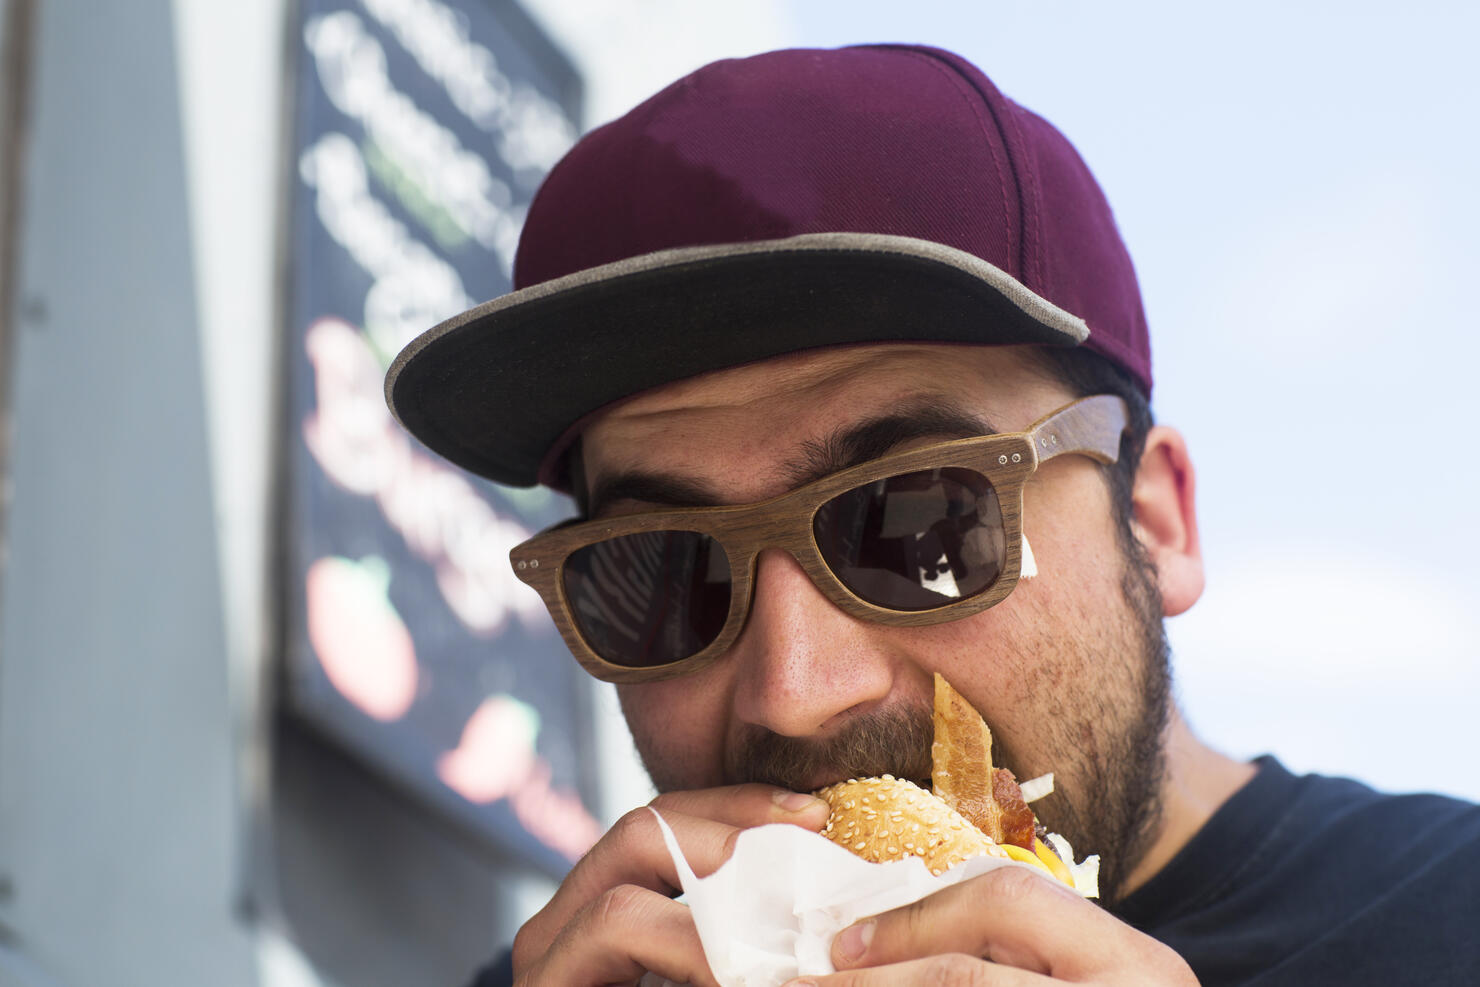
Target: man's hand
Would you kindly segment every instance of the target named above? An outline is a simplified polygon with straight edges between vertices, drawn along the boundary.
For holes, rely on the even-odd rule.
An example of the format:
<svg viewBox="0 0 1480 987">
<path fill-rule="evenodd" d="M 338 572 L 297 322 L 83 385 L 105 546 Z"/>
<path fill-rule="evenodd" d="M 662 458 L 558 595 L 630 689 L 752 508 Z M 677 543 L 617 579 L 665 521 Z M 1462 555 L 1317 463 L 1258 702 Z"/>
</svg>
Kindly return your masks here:
<svg viewBox="0 0 1480 987">
<path fill-rule="evenodd" d="M 1026 985 L 1060 983 L 1108 985 L 1197 985 L 1197 980 L 1183 960 L 1168 947 L 1120 922 L 1057 881 L 1014 867 L 1003 867 L 846 929 L 833 940 L 832 960 L 839 973 L 794 981 L 787 987 L 866 987 L 907 984 L 956 985 Z"/>
<path fill-rule="evenodd" d="M 565 987 L 634 982 L 647 971 L 696 987 L 715 985 L 688 908 L 670 900 L 680 883 L 656 821 L 646 807 L 628 812 L 573 868 L 549 903 L 520 930 L 514 941 L 513 957 L 516 982 L 523 987 L 558 985 Z M 822 800 L 762 785 L 741 786 L 664 794 L 651 803 L 671 827 L 691 867 L 700 877 L 714 872 L 730 857 L 740 830 L 773 822 L 791 823 L 816 832 L 825 824 L 829 809 Z"/>
</svg>

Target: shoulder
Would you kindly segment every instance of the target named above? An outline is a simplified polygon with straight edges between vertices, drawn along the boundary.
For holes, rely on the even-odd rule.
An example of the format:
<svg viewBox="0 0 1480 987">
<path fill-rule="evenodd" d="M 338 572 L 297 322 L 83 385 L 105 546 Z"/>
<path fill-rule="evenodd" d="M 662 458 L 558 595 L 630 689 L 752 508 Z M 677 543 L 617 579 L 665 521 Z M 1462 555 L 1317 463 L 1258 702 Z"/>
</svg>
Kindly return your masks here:
<svg viewBox="0 0 1480 987">
<path fill-rule="evenodd" d="M 1317 832 L 1327 831 L 1349 838 L 1360 839 L 1364 835 L 1375 836 L 1370 827 L 1411 826 L 1409 835 L 1416 836 L 1423 830 L 1457 826 L 1468 833 L 1480 826 L 1480 805 L 1451 796 L 1428 793 L 1391 794 L 1378 792 L 1366 785 L 1350 779 L 1311 774 L 1292 778 L 1285 823 Z"/>
<path fill-rule="evenodd" d="M 1480 861 L 1480 806 L 1455 798 L 1431 794 L 1384 794 L 1349 779 L 1304 775 L 1277 790 L 1284 803 L 1245 808 L 1261 813 L 1265 829 L 1257 844 L 1243 848 L 1244 860 L 1227 873 L 1222 888 L 1208 888 L 1210 906 L 1226 897 L 1263 913 L 1283 915 L 1310 937 L 1364 909 L 1389 907 L 1399 889 L 1424 889 L 1433 902 L 1412 901 L 1412 905 L 1433 913 L 1467 892 L 1463 874 L 1474 874 Z M 1247 819 L 1245 824 L 1258 829 L 1259 819 Z"/>
<path fill-rule="evenodd" d="M 1480 806 L 1437 795 L 1378 795 L 1330 817 L 1297 852 L 1312 859 L 1304 867 L 1287 856 L 1281 878 L 1271 882 L 1270 892 L 1285 895 L 1301 914 L 1282 960 L 1248 983 L 1266 986 L 1336 982 L 1353 985 L 1407 983 L 1470 985 L 1480 982 L 1480 939 L 1474 928 L 1480 909 Z M 1294 909 L 1280 909 L 1288 918 Z"/>
<path fill-rule="evenodd" d="M 1263 759 L 1259 775 L 1220 810 L 1179 859 L 1173 861 L 1143 927 L 1185 955 L 1207 987 L 1218 984 L 1408 983 L 1480 983 L 1480 939 L 1471 930 L 1480 902 L 1480 808 L 1463 800 L 1432 794 L 1388 795 L 1349 779 L 1291 774 L 1272 759 Z"/>
</svg>

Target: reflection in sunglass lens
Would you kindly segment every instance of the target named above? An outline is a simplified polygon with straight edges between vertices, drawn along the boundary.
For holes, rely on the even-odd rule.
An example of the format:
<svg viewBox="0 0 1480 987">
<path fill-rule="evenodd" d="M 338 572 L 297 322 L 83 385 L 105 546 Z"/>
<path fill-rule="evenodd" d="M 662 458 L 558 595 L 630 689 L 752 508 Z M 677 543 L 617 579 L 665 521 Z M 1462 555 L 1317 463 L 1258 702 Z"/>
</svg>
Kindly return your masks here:
<svg viewBox="0 0 1480 987">
<path fill-rule="evenodd" d="M 961 468 L 943 468 L 890 477 L 847 492 L 827 501 L 813 517 L 814 537 L 825 561 L 842 582 L 865 601 L 894 610 L 919 611 L 933 609 L 984 591 L 999 578 L 1005 553 L 1003 525 L 997 493 L 987 477 Z"/>
<path fill-rule="evenodd" d="M 724 549 L 707 535 L 684 531 L 657 531 L 620 536 L 582 548 L 569 555 L 564 566 L 564 585 L 572 613 L 582 637 L 599 656 L 613 664 L 636 668 L 663 665 L 695 654 L 718 637 L 730 606 L 730 570 Z"/>
</svg>

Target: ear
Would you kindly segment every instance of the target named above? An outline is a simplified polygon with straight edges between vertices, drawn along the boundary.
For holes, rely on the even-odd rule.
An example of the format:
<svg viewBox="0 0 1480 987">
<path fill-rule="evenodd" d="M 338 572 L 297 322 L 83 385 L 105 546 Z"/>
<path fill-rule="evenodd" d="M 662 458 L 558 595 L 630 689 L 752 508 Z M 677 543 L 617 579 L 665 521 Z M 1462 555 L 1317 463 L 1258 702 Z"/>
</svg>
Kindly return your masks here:
<svg viewBox="0 0 1480 987">
<path fill-rule="evenodd" d="M 1195 473 L 1184 438 L 1175 429 L 1157 425 L 1150 430 L 1135 479 L 1132 495 L 1134 530 L 1155 567 L 1165 616 L 1174 616 L 1187 610 L 1198 600 L 1204 588 L 1204 574 L 1195 509 Z"/>
</svg>

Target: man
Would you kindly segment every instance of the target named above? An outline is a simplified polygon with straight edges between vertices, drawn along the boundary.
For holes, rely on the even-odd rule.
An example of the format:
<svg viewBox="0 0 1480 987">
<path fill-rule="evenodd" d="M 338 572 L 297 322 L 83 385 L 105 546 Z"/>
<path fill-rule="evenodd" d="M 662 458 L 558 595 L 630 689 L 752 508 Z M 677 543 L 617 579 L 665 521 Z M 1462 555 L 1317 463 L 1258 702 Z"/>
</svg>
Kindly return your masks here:
<svg viewBox="0 0 1480 987">
<path fill-rule="evenodd" d="M 1102 193 L 1069 143 L 1047 123 L 1003 97 L 973 65 L 934 48 L 879 46 L 770 54 L 708 66 L 584 139 L 551 174 L 529 212 L 516 267 L 517 291 L 431 330 L 400 355 L 386 386 L 399 420 L 437 452 L 491 479 L 571 490 L 591 523 L 558 529 L 516 550 L 514 564 L 542 593 L 578 661 L 617 686 L 623 709 L 680 845 L 699 874 L 719 868 L 743 828 L 779 821 L 819 830 L 826 808 L 806 793 L 849 776 L 929 777 L 931 677 L 939 671 L 983 713 L 1019 778 L 1054 771 L 1057 791 L 1036 806 L 1045 823 L 1104 860 L 1102 908 L 1020 869 L 999 870 L 840 933 L 825 984 L 1096 982 L 1128 984 L 1472 982 L 1480 973 L 1475 917 L 1480 817 L 1470 805 L 1433 797 L 1383 798 L 1352 782 L 1292 777 L 1273 759 L 1238 764 L 1199 743 L 1172 705 L 1162 618 L 1190 608 L 1202 591 L 1192 464 L 1181 436 L 1150 421 L 1150 347 L 1134 272 Z M 647 971 L 694 985 L 714 983 L 651 814 L 635 809 L 590 850 L 484 983 L 581 984 L 632 982 Z"/>
</svg>

